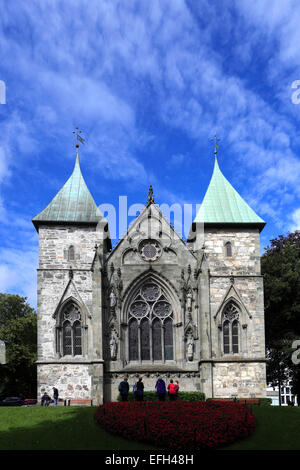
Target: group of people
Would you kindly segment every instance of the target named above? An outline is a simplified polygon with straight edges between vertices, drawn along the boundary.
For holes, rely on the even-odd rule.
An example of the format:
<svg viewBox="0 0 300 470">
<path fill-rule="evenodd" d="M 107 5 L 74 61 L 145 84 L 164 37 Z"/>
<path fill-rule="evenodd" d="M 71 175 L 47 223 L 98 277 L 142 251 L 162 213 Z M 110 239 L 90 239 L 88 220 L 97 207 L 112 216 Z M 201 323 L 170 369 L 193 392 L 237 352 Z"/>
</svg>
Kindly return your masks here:
<svg viewBox="0 0 300 470">
<path fill-rule="evenodd" d="M 51 397 L 45 392 L 42 397 L 41 400 L 41 406 L 49 406 L 51 402 Z M 57 406 L 58 402 L 58 392 L 57 388 L 53 387 L 53 398 L 54 406 Z"/>
<path fill-rule="evenodd" d="M 179 383 L 177 379 L 174 384 L 173 379 L 170 379 L 170 382 L 167 387 L 165 382 L 160 376 L 156 383 L 155 387 L 157 396 L 159 401 L 164 401 L 168 392 L 169 401 L 175 401 L 178 397 L 179 387 Z M 144 385 L 141 376 L 133 387 L 133 391 L 134 395 L 136 401 L 143 401 L 144 395 Z M 119 387 L 120 396 L 122 401 L 127 401 L 130 388 L 127 377 L 124 377 L 123 381 L 120 382 Z"/>
</svg>

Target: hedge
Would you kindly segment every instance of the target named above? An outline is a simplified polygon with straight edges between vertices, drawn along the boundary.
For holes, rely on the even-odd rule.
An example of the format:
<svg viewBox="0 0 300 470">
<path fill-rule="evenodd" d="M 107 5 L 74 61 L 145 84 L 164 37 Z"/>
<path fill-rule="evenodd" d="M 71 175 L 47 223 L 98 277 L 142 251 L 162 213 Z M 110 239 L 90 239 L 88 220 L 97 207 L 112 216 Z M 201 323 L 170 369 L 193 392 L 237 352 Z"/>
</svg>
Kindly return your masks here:
<svg viewBox="0 0 300 470">
<path fill-rule="evenodd" d="M 253 400 L 258 400 L 257 406 L 270 406 L 272 403 L 272 399 L 270 398 L 256 398 Z M 234 399 L 232 398 L 218 398 L 212 399 L 214 398 L 209 398 L 205 401 L 234 401 Z M 248 399 L 250 404 L 255 406 L 255 404 L 250 402 L 254 399 L 252 398 L 245 398 L 236 400 L 241 403 L 247 404 Z"/>
<path fill-rule="evenodd" d="M 205 400 L 205 394 L 201 392 L 193 392 L 195 391 L 189 392 L 179 391 L 178 396 L 178 400 L 185 401 L 201 401 Z M 144 394 L 144 401 L 155 401 L 158 399 L 155 391 L 145 391 Z M 128 401 L 131 402 L 135 401 L 134 393 L 133 392 L 129 392 L 128 397 Z M 167 392 L 166 395 L 166 401 L 170 400 L 169 399 Z M 121 397 L 119 393 L 118 400 L 119 401 L 121 401 Z"/>
<path fill-rule="evenodd" d="M 272 403 L 272 399 L 270 398 L 260 398 L 259 401 L 259 405 L 264 406 L 270 406 Z"/>
</svg>

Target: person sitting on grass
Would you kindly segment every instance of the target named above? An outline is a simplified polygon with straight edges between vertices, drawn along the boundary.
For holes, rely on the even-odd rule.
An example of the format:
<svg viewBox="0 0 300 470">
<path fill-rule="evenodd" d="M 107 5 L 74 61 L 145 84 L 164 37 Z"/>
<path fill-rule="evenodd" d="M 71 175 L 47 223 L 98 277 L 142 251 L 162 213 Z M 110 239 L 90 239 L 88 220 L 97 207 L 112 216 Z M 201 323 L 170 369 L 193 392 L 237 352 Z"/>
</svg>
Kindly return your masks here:
<svg viewBox="0 0 300 470">
<path fill-rule="evenodd" d="M 49 406 L 49 405 L 51 401 L 51 399 L 49 395 L 45 392 L 42 397 L 41 402 L 41 406 Z"/>
</svg>

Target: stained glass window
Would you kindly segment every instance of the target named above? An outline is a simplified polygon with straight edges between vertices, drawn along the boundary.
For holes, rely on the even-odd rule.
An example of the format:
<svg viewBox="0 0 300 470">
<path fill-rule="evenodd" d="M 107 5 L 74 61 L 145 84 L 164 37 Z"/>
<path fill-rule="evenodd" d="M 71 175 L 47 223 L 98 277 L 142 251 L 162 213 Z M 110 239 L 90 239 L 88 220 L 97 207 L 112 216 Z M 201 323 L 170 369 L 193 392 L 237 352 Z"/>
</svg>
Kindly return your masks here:
<svg viewBox="0 0 300 470">
<path fill-rule="evenodd" d="M 62 335 L 63 351 L 63 355 L 82 355 L 82 332 L 81 315 L 80 311 L 78 307 L 71 303 L 64 310 L 62 314 Z"/>
<path fill-rule="evenodd" d="M 160 361 L 165 360 L 173 360 L 173 322 L 172 318 L 173 314 L 171 305 L 161 288 L 155 283 L 149 281 L 142 285 L 129 307 L 129 360 L 135 361 L 139 360 L 143 361 L 150 360 Z"/>
<path fill-rule="evenodd" d="M 68 321 L 64 323 L 63 330 L 63 349 L 64 355 L 68 355 L 72 354 L 72 329 L 70 324 Z"/>
<path fill-rule="evenodd" d="M 82 343 L 81 330 L 81 326 L 80 322 L 75 322 L 73 326 L 74 334 L 74 355 L 81 355 L 82 353 Z"/>
<path fill-rule="evenodd" d="M 230 347 L 229 330 L 229 321 L 225 321 L 223 325 L 223 338 L 224 354 L 228 354 L 230 351 Z"/>
<path fill-rule="evenodd" d="M 142 360 L 150 360 L 150 335 L 149 322 L 147 319 L 143 319 L 141 323 L 141 352 Z"/>
<path fill-rule="evenodd" d="M 237 353 L 239 352 L 239 311 L 236 305 L 232 301 L 226 305 L 226 306 L 223 312 L 223 350 L 224 354 Z"/>
<path fill-rule="evenodd" d="M 167 318 L 164 323 L 164 344 L 165 356 L 165 360 L 173 360 L 173 323 L 171 319 Z"/>
<path fill-rule="evenodd" d="M 232 324 L 232 351 L 233 353 L 237 353 L 239 352 L 238 341 L 238 322 L 236 319 Z"/>
<path fill-rule="evenodd" d="M 129 326 L 129 359 L 132 361 L 138 360 L 139 356 L 138 345 L 139 347 L 138 336 L 138 324 L 137 320 L 134 319 L 130 321 Z"/>
<path fill-rule="evenodd" d="M 161 322 L 158 318 L 153 321 L 153 328 L 152 326 L 153 336 L 153 359 L 156 360 L 162 360 L 162 333 Z"/>
</svg>

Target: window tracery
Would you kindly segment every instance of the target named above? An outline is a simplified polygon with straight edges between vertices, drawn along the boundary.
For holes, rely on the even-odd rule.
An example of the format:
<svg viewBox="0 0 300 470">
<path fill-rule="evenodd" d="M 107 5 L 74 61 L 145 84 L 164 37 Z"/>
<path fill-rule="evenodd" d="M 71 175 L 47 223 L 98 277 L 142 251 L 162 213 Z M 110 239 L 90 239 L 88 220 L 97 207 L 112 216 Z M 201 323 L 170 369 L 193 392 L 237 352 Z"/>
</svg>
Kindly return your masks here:
<svg viewBox="0 0 300 470">
<path fill-rule="evenodd" d="M 170 303 L 161 288 L 155 282 L 145 282 L 141 287 L 130 305 L 128 316 L 129 333 L 128 337 L 129 341 L 129 361 L 144 361 L 149 360 L 158 361 L 173 360 L 174 355 L 173 348 L 173 311 Z"/>
<path fill-rule="evenodd" d="M 73 303 L 69 303 L 63 310 L 61 314 L 60 321 L 60 329 L 61 333 L 58 339 L 58 350 L 63 356 L 70 355 L 75 356 L 82 355 L 82 319 L 80 309 Z"/>
<path fill-rule="evenodd" d="M 225 306 L 222 317 L 223 344 L 223 354 L 238 353 L 239 351 L 239 311 L 234 303 L 230 302 Z"/>
</svg>

